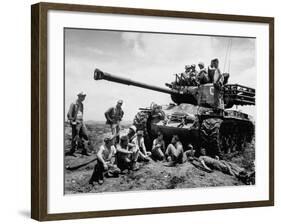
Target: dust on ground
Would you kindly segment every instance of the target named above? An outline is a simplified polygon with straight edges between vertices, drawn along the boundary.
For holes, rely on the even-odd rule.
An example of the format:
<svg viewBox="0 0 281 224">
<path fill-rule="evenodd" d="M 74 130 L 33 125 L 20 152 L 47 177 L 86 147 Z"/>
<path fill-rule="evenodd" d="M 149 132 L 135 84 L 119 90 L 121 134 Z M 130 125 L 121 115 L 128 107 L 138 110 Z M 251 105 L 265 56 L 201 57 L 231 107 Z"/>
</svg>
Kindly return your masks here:
<svg viewBox="0 0 281 224">
<path fill-rule="evenodd" d="M 98 122 L 92 122 L 87 124 L 91 143 L 89 148 L 91 156 L 84 156 L 78 153 L 75 155 L 78 157 L 65 156 L 65 164 L 66 168 L 70 164 L 74 164 L 88 163 L 85 166 L 72 170 L 65 169 L 65 194 L 85 193 L 106 192 L 135 191 L 144 190 L 178 189 L 183 188 L 211 187 L 222 186 L 227 186 L 244 185 L 244 183 L 234 177 L 218 171 L 208 173 L 195 167 L 195 166 L 188 162 L 180 164 L 175 167 L 168 167 L 164 166 L 164 162 L 156 162 L 152 160 L 147 163 L 140 163 L 140 169 L 136 171 L 132 171 L 126 174 L 122 174 L 117 178 L 106 178 L 102 185 L 95 183 L 93 186 L 88 184 L 88 182 L 92 174 L 95 163 L 94 158 L 95 160 L 96 151 L 102 142 L 104 135 L 111 131 L 109 129 L 104 123 Z M 245 151 L 239 154 L 236 154 L 226 160 L 234 162 L 248 171 L 254 171 L 254 165 L 255 153 L 254 144 L 249 144 Z M 65 151 L 69 150 L 70 145 L 71 133 L 70 127 L 66 126 L 65 139 Z M 130 124 L 122 126 L 124 129 L 128 128 Z"/>
</svg>

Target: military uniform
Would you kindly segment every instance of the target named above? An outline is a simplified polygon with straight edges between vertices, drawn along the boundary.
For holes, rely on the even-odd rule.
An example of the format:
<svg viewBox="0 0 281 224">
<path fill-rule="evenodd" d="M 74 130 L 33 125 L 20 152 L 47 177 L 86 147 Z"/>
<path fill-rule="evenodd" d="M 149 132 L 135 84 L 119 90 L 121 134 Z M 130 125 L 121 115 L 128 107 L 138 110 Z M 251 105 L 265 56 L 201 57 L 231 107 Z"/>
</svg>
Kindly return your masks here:
<svg viewBox="0 0 281 224">
<path fill-rule="evenodd" d="M 124 115 L 124 113 L 121 107 L 120 108 L 116 107 L 110 107 L 105 113 L 106 120 L 106 124 L 109 124 L 111 129 L 112 135 L 114 135 L 116 137 L 116 141 L 118 142 L 120 137 L 120 122 L 122 119 Z"/>
<path fill-rule="evenodd" d="M 72 154 L 74 153 L 78 145 L 79 139 L 82 140 L 82 148 L 83 148 L 82 152 L 83 154 L 87 154 L 87 153 L 83 139 L 84 140 L 88 141 L 89 140 L 87 132 L 87 129 L 83 121 L 83 117 L 84 107 L 82 102 L 79 102 L 77 99 L 77 101 L 71 104 L 68 112 L 67 116 L 70 122 L 72 130 L 71 150 L 70 151 L 69 153 Z"/>
</svg>

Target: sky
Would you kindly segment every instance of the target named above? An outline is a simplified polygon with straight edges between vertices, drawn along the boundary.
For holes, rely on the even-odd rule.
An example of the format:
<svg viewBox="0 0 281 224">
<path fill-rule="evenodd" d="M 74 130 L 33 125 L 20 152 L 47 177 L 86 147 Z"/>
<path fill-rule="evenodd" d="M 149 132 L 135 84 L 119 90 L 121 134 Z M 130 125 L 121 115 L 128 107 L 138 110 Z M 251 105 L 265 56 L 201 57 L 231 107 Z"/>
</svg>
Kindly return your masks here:
<svg viewBox="0 0 281 224">
<path fill-rule="evenodd" d="M 136 87 L 113 83 L 103 80 L 97 81 L 93 79 L 94 69 L 98 68 L 106 72 L 122 77 L 165 88 L 165 84 L 174 81 L 174 74 L 179 73 L 184 71 L 184 66 L 188 64 L 198 64 L 198 62 L 203 62 L 206 68 L 210 63 L 211 59 L 218 58 L 220 62 L 220 68 L 222 72 L 229 72 L 230 76 L 229 83 L 236 83 L 256 88 L 256 65 L 255 38 L 207 36 L 203 36 L 188 34 L 173 34 L 134 32 L 108 31 L 100 30 L 75 29 L 65 28 L 65 111 L 67 112 L 70 104 L 75 101 L 79 92 L 83 91 L 87 94 L 84 104 L 84 120 L 90 120 L 101 121 L 105 120 L 104 113 L 108 108 L 116 105 L 117 100 L 121 99 L 124 101 L 123 108 L 125 113 L 124 120 L 128 121 L 132 120 L 140 107 L 147 107 L 153 102 L 160 104 L 167 104 L 172 102 L 170 95 Z M 238 109 L 255 117 L 255 106 L 237 107 Z"/>
</svg>

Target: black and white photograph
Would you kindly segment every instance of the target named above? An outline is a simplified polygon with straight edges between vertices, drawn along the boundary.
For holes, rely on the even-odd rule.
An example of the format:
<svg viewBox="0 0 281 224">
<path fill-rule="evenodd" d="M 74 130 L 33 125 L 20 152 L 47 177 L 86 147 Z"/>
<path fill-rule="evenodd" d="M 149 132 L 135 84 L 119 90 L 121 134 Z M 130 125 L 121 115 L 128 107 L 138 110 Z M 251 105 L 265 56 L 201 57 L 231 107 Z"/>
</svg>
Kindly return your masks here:
<svg viewBox="0 0 281 224">
<path fill-rule="evenodd" d="M 64 115 L 64 194 L 71 194 L 159 190 L 216 187 L 255 185 L 255 134 L 256 112 L 255 100 L 256 78 L 256 38 L 244 36 L 227 36 L 201 35 L 190 33 L 166 33 L 70 28 L 65 27 L 64 32 Z"/>
</svg>

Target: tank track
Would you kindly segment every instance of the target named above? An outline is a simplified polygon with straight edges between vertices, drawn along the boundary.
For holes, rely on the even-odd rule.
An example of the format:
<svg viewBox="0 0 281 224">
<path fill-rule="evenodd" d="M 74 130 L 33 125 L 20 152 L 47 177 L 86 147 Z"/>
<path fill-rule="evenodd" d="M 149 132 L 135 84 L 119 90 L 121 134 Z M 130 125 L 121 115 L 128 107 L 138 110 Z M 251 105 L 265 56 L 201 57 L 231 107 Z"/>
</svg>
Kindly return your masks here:
<svg viewBox="0 0 281 224">
<path fill-rule="evenodd" d="M 212 156 L 216 155 L 220 156 L 232 153 L 236 151 L 242 151 L 246 146 L 246 144 L 251 142 L 254 134 L 254 128 L 253 124 L 249 121 L 242 121 L 240 122 L 236 120 L 225 120 L 218 118 L 210 118 L 203 120 L 200 126 L 200 145 L 207 150 L 207 153 Z"/>
<path fill-rule="evenodd" d="M 221 139 L 220 130 L 221 124 L 223 121 L 222 119 L 216 118 L 210 118 L 202 121 L 200 128 L 200 142 L 201 147 L 205 148 L 207 152 L 207 154 L 214 156 L 215 155 L 220 155 L 221 153 L 222 148 L 221 143 L 222 142 Z"/>
</svg>

